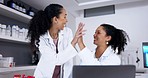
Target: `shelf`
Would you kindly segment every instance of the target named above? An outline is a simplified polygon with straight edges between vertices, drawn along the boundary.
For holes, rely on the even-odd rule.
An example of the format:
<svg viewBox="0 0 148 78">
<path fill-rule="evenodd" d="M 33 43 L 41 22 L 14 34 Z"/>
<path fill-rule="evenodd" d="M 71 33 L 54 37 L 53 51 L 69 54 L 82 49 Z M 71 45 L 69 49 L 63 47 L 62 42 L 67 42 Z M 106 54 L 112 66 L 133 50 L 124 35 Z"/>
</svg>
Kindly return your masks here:
<svg viewBox="0 0 148 78">
<path fill-rule="evenodd" d="M 19 67 L 14 67 L 4 68 L 0 68 L 0 73 L 4 73 L 17 71 L 28 70 L 33 70 L 37 67 L 35 66 L 21 66 Z"/>
<path fill-rule="evenodd" d="M 1 36 L 0 34 L 0 41 L 12 42 L 25 43 L 29 43 L 29 41 L 28 40 L 20 39 L 11 37 Z"/>
<path fill-rule="evenodd" d="M 2 4 L 0 4 L 0 14 L 6 16 L 6 17 L 10 17 L 11 18 L 25 23 L 29 23 L 30 19 L 32 19 L 32 17 L 28 15 L 13 9 Z"/>
</svg>

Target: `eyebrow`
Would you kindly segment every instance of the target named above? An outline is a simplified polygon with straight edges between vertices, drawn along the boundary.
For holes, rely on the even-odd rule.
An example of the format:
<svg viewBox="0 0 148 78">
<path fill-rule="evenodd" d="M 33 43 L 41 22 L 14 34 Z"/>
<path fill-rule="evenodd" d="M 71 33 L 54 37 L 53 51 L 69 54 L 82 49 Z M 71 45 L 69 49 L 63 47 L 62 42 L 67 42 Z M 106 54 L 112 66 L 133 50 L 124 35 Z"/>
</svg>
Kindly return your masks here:
<svg viewBox="0 0 148 78">
<path fill-rule="evenodd" d="M 101 31 L 97 29 L 96 31 Z"/>
<path fill-rule="evenodd" d="M 96 30 L 95 33 L 99 32 L 99 30 Z"/>
</svg>

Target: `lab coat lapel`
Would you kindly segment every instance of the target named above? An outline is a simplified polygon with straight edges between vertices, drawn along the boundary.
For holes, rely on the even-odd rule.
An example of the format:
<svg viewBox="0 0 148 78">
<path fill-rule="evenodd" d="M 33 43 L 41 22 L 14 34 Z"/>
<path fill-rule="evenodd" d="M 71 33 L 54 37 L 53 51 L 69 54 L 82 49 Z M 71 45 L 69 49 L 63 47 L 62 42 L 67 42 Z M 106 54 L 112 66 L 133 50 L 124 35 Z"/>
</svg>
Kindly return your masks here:
<svg viewBox="0 0 148 78">
<path fill-rule="evenodd" d="M 59 35 L 58 39 L 59 37 L 58 44 L 58 45 L 62 42 L 64 33 L 63 34 L 63 30 L 62 30 L 57 34 Z M 53 40 L 50 35 L 48 30 L 45 37 L 49 39 L 49 41 L 48 42 L 53 45 L 54 45 Z"/>
<path fill-rule="evenodd" d="M 59 37 L 58 44 L 59 46 L 63 40 L 63 36 L 64 36 L 63 30 L 62 29 L 59 33 Z"/>
<path fill-rule="evenodd" d="M 58 35 L 59 36 L 58 39 L 59 37 L 58 42 L 58 48 L 59 52 L 63 50 L 64 49 L 62 49 L 64 45 L 63 44 L 63 38 L 64 40 L 63 36 L 64 38 L 63 30 L 61 30 Z"/>
<path fill-rule="evenodd" d="M 51 47 L 51 50 L 54 50 L 56 48 L 54 42 L 53 44 L 53 39 L 51 37 L 49 33 L 49 31 L 47 31 L 45 35 L 42 36 L 46 39 L 45 40 L 46 44 L 50 47 Z"/>
<path fill-rule="evenodd" d="M 53 40 L 50 35 L 49 32 L 50 31 L 47 32 L 48 38 L 48 42 L 53 45 L 54 45 Z"/>
</svg>

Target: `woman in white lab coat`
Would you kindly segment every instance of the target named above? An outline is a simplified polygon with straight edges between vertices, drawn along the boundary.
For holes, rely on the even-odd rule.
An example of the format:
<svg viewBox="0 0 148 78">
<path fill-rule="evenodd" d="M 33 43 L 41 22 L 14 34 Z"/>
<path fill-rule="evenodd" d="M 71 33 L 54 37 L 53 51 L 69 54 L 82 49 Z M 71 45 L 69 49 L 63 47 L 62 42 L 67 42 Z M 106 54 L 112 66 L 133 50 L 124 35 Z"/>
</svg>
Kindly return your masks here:
<svg viewBox="0 0 148 78">
<path fill-rule="evenodd" d="M 118 55 L 119 54 L 123 51 L 124 51 L 124 46 L 127 45 L 127 41 L 129 38 L 125 31 L 124 31 L 120 29 L 118 29 L 111 25 L 107 24 L 103 24 L 99 26 L 96 30 L 94 36 L 94 43 L 97 47 L 95 51 L 91 52 L 84 44 L 82 38 L 82 37 L 78 40 L 78 44 L 80 48 L 81 51 L 80 51 L 79 55 L 81 59 L 81 64 L 84 65 L 120 65 L 121 63 L 121 61 Z"/>
<path fill-rule="evenodd" d="M 73 63 L 73 57 L 77 55 L 77 52 L 74 47 L 77 41 L 78 37 L 82 35 L 81 32 L 82 31 L 77 31 L 74 38 L 73 39 L 72 32 L 68 27 L 64 27 L 67 21 L 66 17 L 67 15 L 66 10 L 61 5 L 57 4 L 51 4 L 45 8 L 43 12 L 43 10 L 38 11 L 35 15 L 31 20 L 29 26 L 29 30 L 28 35 L 30 38 L 31 42 L 31 46 L 36 48 L 41 54 L 41 56 L 34 73 L 35 78 L 71 78 L 71 75 Z M 84 27 L 79 27 L 78 30 L 82 29 Z"/>
</svg>

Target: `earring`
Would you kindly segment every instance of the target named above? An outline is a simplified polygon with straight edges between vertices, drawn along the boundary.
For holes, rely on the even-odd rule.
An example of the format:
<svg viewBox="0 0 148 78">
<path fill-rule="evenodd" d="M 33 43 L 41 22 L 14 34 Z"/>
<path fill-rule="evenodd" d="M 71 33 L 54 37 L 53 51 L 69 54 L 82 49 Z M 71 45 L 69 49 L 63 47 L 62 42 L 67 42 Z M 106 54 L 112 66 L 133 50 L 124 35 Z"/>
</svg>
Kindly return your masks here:
<svg viewBox="0 0 148 78">
<path fill-rule="evenodd" d="M 109 44 L 108 40 L 106 43 L 107 44 Z"/>
</svg>

